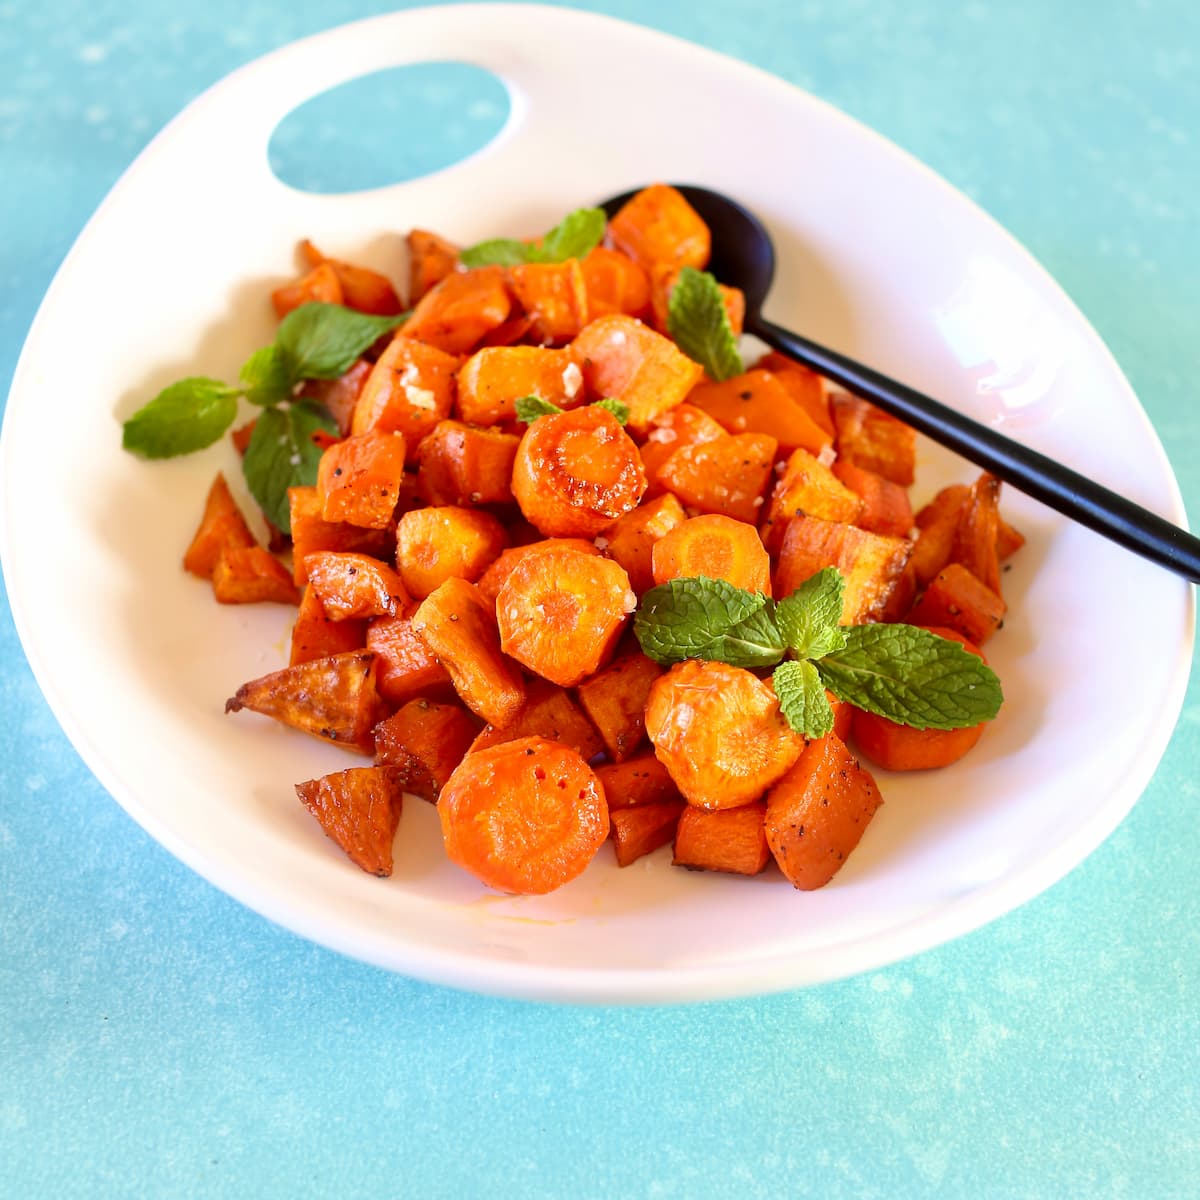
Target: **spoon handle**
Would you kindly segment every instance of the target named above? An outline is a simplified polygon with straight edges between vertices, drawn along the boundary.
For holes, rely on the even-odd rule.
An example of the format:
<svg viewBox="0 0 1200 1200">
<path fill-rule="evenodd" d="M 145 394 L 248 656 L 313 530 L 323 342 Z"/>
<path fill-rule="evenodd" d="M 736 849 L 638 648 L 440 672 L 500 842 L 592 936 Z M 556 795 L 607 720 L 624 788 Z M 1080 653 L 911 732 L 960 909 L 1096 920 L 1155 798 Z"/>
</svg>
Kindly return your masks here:
<svg viewBox="0 0 1200 1200">
<path fill-rule="evenodd" d="M 1026 494 L 1134 552 L 1192 581 L 1200 584 L 1200 539 L 1088 478 L 909 387 L 759 317 L 748 330 L 773 348 L 794 357 L 829 379 L 892 414 L 935 441 L 985 469 Z"/>
</svg>

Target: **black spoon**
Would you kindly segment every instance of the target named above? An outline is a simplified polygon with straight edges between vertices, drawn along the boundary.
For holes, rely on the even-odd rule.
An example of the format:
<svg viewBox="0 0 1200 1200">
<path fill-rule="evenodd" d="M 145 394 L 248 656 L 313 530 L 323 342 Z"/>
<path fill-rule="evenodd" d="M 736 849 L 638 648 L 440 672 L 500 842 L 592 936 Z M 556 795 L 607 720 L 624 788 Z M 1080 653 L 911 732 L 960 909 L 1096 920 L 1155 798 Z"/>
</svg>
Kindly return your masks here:
<svg viewBox="0 0 1200 1200">
<path fill-rule="evenodd" d="M 937 401 L 854 360 L 819 345 L 768 321 L 761 311 L 775 272 L 775 253 L 770 234 L 753 214 L 725 195 L 699 186 L 676 185 L 712 231 L 712 254 L 709 268 L 720 282 L 739 287 L 745 295 L 745 331 L 897 417 L 935 441 L 989 471 L 1026 494 L 1108 538 L 1195 583 L 1200 582 L 1200 539 L 1088 478 Z M 601 206 L 611 218 L 637 190 L 610 199 Z"/>
</svg>

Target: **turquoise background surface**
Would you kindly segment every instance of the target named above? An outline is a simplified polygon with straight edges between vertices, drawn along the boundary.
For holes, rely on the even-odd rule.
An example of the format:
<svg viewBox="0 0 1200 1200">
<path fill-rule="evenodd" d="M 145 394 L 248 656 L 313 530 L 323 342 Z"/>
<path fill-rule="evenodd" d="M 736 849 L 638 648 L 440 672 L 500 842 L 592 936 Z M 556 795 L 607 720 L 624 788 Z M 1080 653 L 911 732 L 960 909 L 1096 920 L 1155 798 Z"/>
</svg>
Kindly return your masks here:
<svg viewBox="0 0 1200 1200">
<path fill-rule="evenodd" d="M 847 1197 L 1184 1197 L 1200 1192 L 1199 686 L 1194 679 L 1169 751 L 1141 801 L 1105 846 L 1046 894 L 983 930 L 906 963 L 834 985 L 758 999 L 672 1008 L 567 1008 L 477 997 L 392 976 L 301 941 L 239 906 L 176 862 L 122 812 L 76 757 L 34 684 L 5 606 L 0 618 L 0 1196 L 178 1196 Z M 1164 440 L 1191 512 L 1200 511 L 1200 286 L 1200 61 L 1200 10 L 1191 0 L 946 2 L 936 0 L 614 1 L 583 6 L 668 31 L 750 61 L 820 95 L 913 152 L 995 215 L 1059 279 L 1114 351 Z M 149 138 L 191 98 L 235 67 L 296 37 L 396 6 L 335 0 L 160 2 L 10 0 L 0 5 L 0 388 L 6 395 L 21 343 L 55 269 L 95 206 Z M 437 147 L 408 141 L 417 158 Z"/>
</svg>

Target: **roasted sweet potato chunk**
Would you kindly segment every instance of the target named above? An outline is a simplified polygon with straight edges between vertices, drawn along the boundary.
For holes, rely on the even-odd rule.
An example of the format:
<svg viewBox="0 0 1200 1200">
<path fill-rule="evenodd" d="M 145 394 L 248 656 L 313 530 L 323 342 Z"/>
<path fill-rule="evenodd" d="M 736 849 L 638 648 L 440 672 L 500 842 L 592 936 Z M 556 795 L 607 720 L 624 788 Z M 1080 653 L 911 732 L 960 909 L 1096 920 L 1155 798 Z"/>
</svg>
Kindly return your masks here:
<svg viewBox="0 0 1200 1200">
<path fill-rule="evenodd" d="M 359 619 L 333 621 L 327 614 L 319 594 L 311 587 L 305 586 L 291 637 L 289 664 L 293 666 L 315 659 L 364 648 L 366 644 L 367 621 Z"/>
<path fill-rule="evenodd" d="M 704 381 L 689 393 L 687 401 L 713 417 L 730 433 L 757 432 L 771 435 L 776 439 L 781 453 L 789 454 L 800 447 L 813 455 L 819 455 L 832 445 L 831 434 L 815 421 L 796 401 L 787 387 L 769 371 L 757 368 L 721 382 Z"/>
<path fill-rule="evenodd" d="M 470 747 L 472 752 L 524 737 L 534 736 L 573 747 L 586 760 L 590 760 L 603 750 L 604 744 L 596 730 L 566 690 L 545 680 L 534 678 L 526 684 L 526 701 L 513 719 L 502 728 L 487 724 L 476 736 Z"/>
<path fill-rule="evenodd" d="M 859 495 L 839 479 L 830 468 L 805 450 L 799 448 L 790 455 L 768 503 L 762 527 L 763 542 L 771 554 L 779 554 L 788 523 L 798 515 L 808 515 L 832 522 L 857 523 L 862 513 L 863 501 Z"/>
<path fill-rule="evenodd" d="M 392 616 L 410 606 L 410 599 L 398 575 L 386 564 L 370 556 L 351 552 L 322 551 L 311 554 L 306 561 L 309 588 L 320 597 L 326 613 L 333 620 Z"/>
<path fill-rule="evenodd" d="M 695 870 L 705 870 L 754 876 L 765 869 L 771 858 L 764 825 L 766 806 L 761 800 L 731 808 L 708 810 L 688 804 L 679 818 L 675 836 L 673 864 Z"/>
<path fill-rule="evenodd" d="M 317 486 L 322 502 L 322 516 L 326 521 L 347 523 L 373 529 L 386 529 L 393 520 L 397 504 L 402 494 L 405 475 L 406 443 L 403 434 L 372 431 L 335 443 L 324 452 L 319 464 Z"/>
<path fill-rule="evenodd" d="M 597 775 L 604 786 L 610 809 L 679 800 L 679 791 L 666 768 L 651 750 L 618 763 L 605 763 L 596 768 Z"/>
<path fill-rule="evenodd" d="M 418 301 L 410 317 L 401 328 L 399 335 L 455 355 L 471 353 L 486 335 L 504 323 L 510 315 L 512 301 L 503 269 L 496 266 L 485 266 L 466 271 L 455 271 L 445 276 Z"/>
<path fill-rule="evenodd" d="M 907 619 L 914 624 L 950 627 L 978 646 L 982 645 L 999 627 L 1007 610 L 1003 598 L 979 580 L 961 564 L 951 563 L 937 575 L 911 610 Z"/>
<path fill-rule="evenodd" d="M 465 506 L 512 503 L 513 499 L 511 484 L 512 469 L 520 439 L 518 435 L 452 420 L 441 421 L 418 447 L 418 490 L 424 501 L 435 506 Z"/>
<path fill-rule="evenodd" d="M 321 825 L 325 832 L 364 871 L 382 877 L 390 876 L 393 868 L 393 843 L 402 811 L 403 787 L 399 772 L 393 766 L 375 766 L 350 768 L 295 785 L 297 795 Z"/>
<path fill-rule="evenodd" d="M 647 268 L 657 265 L 706 267 L 711 250 L 711 236 L 705 223 L 677 189 L 665 184 L 654 184 L 640 190 L 609 221 L 609 236 L 614 246 Z"/>
<path fill-rule="evenodd" d="M 375 364 L 365 383 L 354 412 L 350 433 L 357 436 L 372 430 L 402 433 L 405 437 L 409 464 L 414 465 L 418 443 L 440 422 L 450 416 L 455 396 L 455 378 L 461 359 L 438 348 L 398 334 L 390 342 Z"/>
<path fill-rule="evenodd" d="M 777 446 L 774 438 L 764 434 L 749 433 L 727 436 L 710 442 L 685 446 L 672 454 L 658 471 L 658 482 L 675 494 L 686 507 L 704 513 L 716 513 L 750 524 L 757 522 L 773 467 Z"/>
<path fill-rule="evenodd" d="M 563 409 L 573 407 L 584 400 L 582 372 L 568 350 L 525 345 L 519 346 L 489 346 L 479 350 L 464 363 L 457 379 L 457 408 L 463 421 L 484 426 L 515 420 L 515 401 L 533 394 Z"/>
<path fill-rule="evenodd" d="M 256 545 L 248 547 L 227 546 L 221 551 L 213 570 L 212 579 L 213 593 L 218 602 L 225 604 L 268 602 L 291 604 L 299 604 L 299 592 L 287 568 L 264 547 Z"/>
<path fill-rule="evenodd" d="M 229 547 L 253 547 L 257 543 L 230 491 L 223 473 L 218 472 L 209 490 L 202 519 L 184 557 L 183 565 L 191 574 L 210 579 L 222 551 Z"/>
<path fill-rule="evenodd" d="M 618 867 L 627 867 L 638 859 L 671 842 L 675 835 L 680 816 L 686 806 L 680 799 L 647 804 L 635 807 L 610 808 L 611 835 Z"/>
<path fill-rule="evenodd" d="M 643 744 L 645 733 L 645 706 L 652 685 L 663 674 L 663 669 L 646 656 L 635 643 L 622 651 L 606 666 L 580 683 L 577 692 L 581 705 L 599 732 L 613 762 L 620 762 L 628 758 Z"/>
<path fill-rule="evenodd" d="M 607 553 L 626 570 L 630 580 L 630 585 L 639 596 L 655 584 L 653 565 L 654 547 L 660 539 L 687 519 L 683 508 L 676 497 L 668 492 L 654 499 L 644 502 L 609 526 L 602 534 L 602 544 Z"/>
<path fill-rule="evenodd" d="M 439 792 L 467 751 L 478 729 L 478 721 L 460 705 L 453 703 L 439 703 L 422 698 L 409 702 L 375 727 L 375 755 L 377 763 L 391 766 L 397 769 L 405 791 L 435 803 Z"/>
<path fill-rule="evenodd" d="M 366 647 L 376 655 L 377 682 L 380 693 L 389 704 L 398 707 L 417 697 L 438 698 L 454 695 L 450 677 L 426 642 L 412 627 L 412 617 L 418 606 L 414 601 L 402 614 L 370 620 L 366 633 Z"/>
</svg>

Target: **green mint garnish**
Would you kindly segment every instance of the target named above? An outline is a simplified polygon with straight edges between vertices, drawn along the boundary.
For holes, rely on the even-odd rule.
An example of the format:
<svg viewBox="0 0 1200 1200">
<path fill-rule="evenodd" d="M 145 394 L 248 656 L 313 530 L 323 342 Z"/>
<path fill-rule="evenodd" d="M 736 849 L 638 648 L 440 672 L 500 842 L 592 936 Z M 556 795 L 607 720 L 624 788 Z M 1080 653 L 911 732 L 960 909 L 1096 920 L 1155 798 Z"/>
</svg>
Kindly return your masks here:
<svg viewBox="0 0 1200 1200">
<path fill-rule="evenodd" d="M 295 486 L 310 486 L 316 483 L 318 465 L 323 451 L 313 440 L 313 434 L 322 431 L 336 435 L 338 428 L 322 408 L 309 403 L 294 403 L 284 407 L 268 407 L 258 417 L 243 459 L 243 472 L 250 491 L 268 519 L 285 534 L 290 532 L 288 488 Z"/>
<path fill-rule="evenodd" d="M 606 398 L 595 402 L 591 407 L 601 408 L 609 412 L 623 427 L 627 424 L 629 417 L 629 409 L 627 405 L 612 398 Z"/>
<path fill-rule="evenodd" d="M 126 421 L 123 426 L 122 444 L 125 449 L 148 458 L 168 458 L 193 452 L 207 447 L 219 439 L 236 417 L 239 390 L 212 379 L 196 377 L 179 381 L 167 387 Z"/>
<path fill-rule="evenodd" d="M 515 416 L 518 421 L 528 424 L 543 416 L 559 414 L 565 411 L 558 406 L 535 395 L 517 398 L 514 404 Z"/>
<path fill-rule="evenodd" d="M 684 266 L 671 290 L 668 306 L 668 332 L 685 355 L 702 365 L 709 376 L 716 381 L 722 381 L 744 372 L 744 364 L 737 347 L 737 342 L 716 280 L 710 273 Z"/>
<path fill-rule="evenodd" d="M 361 313 L 340 305 L 311 302 L 300 306 L 288 314 L 279 325 L 276 342 L 286 370 L 295 381 L 310 379 L 330 380 L 342 376 L 375 341 L 404 322 L 409 314 L 378 316 Z"/>
<path fill-rule="evenodd" d="M 775 667 L 774 680 L 782 711 L 794 729 L 808 737 L 823 737 L 833 726 L 825 689 L 852 705 L 916 728 L 955 729 L 993 718 L 999 710 L 1003 696 L 998 678 L 979 658 L 954 641 L 904 623 L 841 627 L 844 582 L 836 568 L 826 568 L 778 603 L 720 580 L 696 577 L 673 580 L 647 591 L 634 618 L 634 632 L 645 654 L 663 666 L 689 659 L 709 659 L 749 668 Z"/>
<path fill-rule="evenodd" d="M 599 244 L 605 234 L 606 220 L 603 210 L 596 208 L 585 208 L 573 211 L 542 237 L 530 243 L 508 238 L 490 239 L 464 249 L 459 253 L 459 261 L 468 268 L 490 265 L 511 266 L 527 263 L 556 263 L 583 257 Z"/>
<path fill-rule="evenodd" d="M 293 375 L 288 361 L 276 342 L 253 353 L 242 366 L 239 376 L 245 386 L 244 395 L 250 402 L 264 407 L 274 405 L 291 398 L 297 381 Z"/>
</svg>

